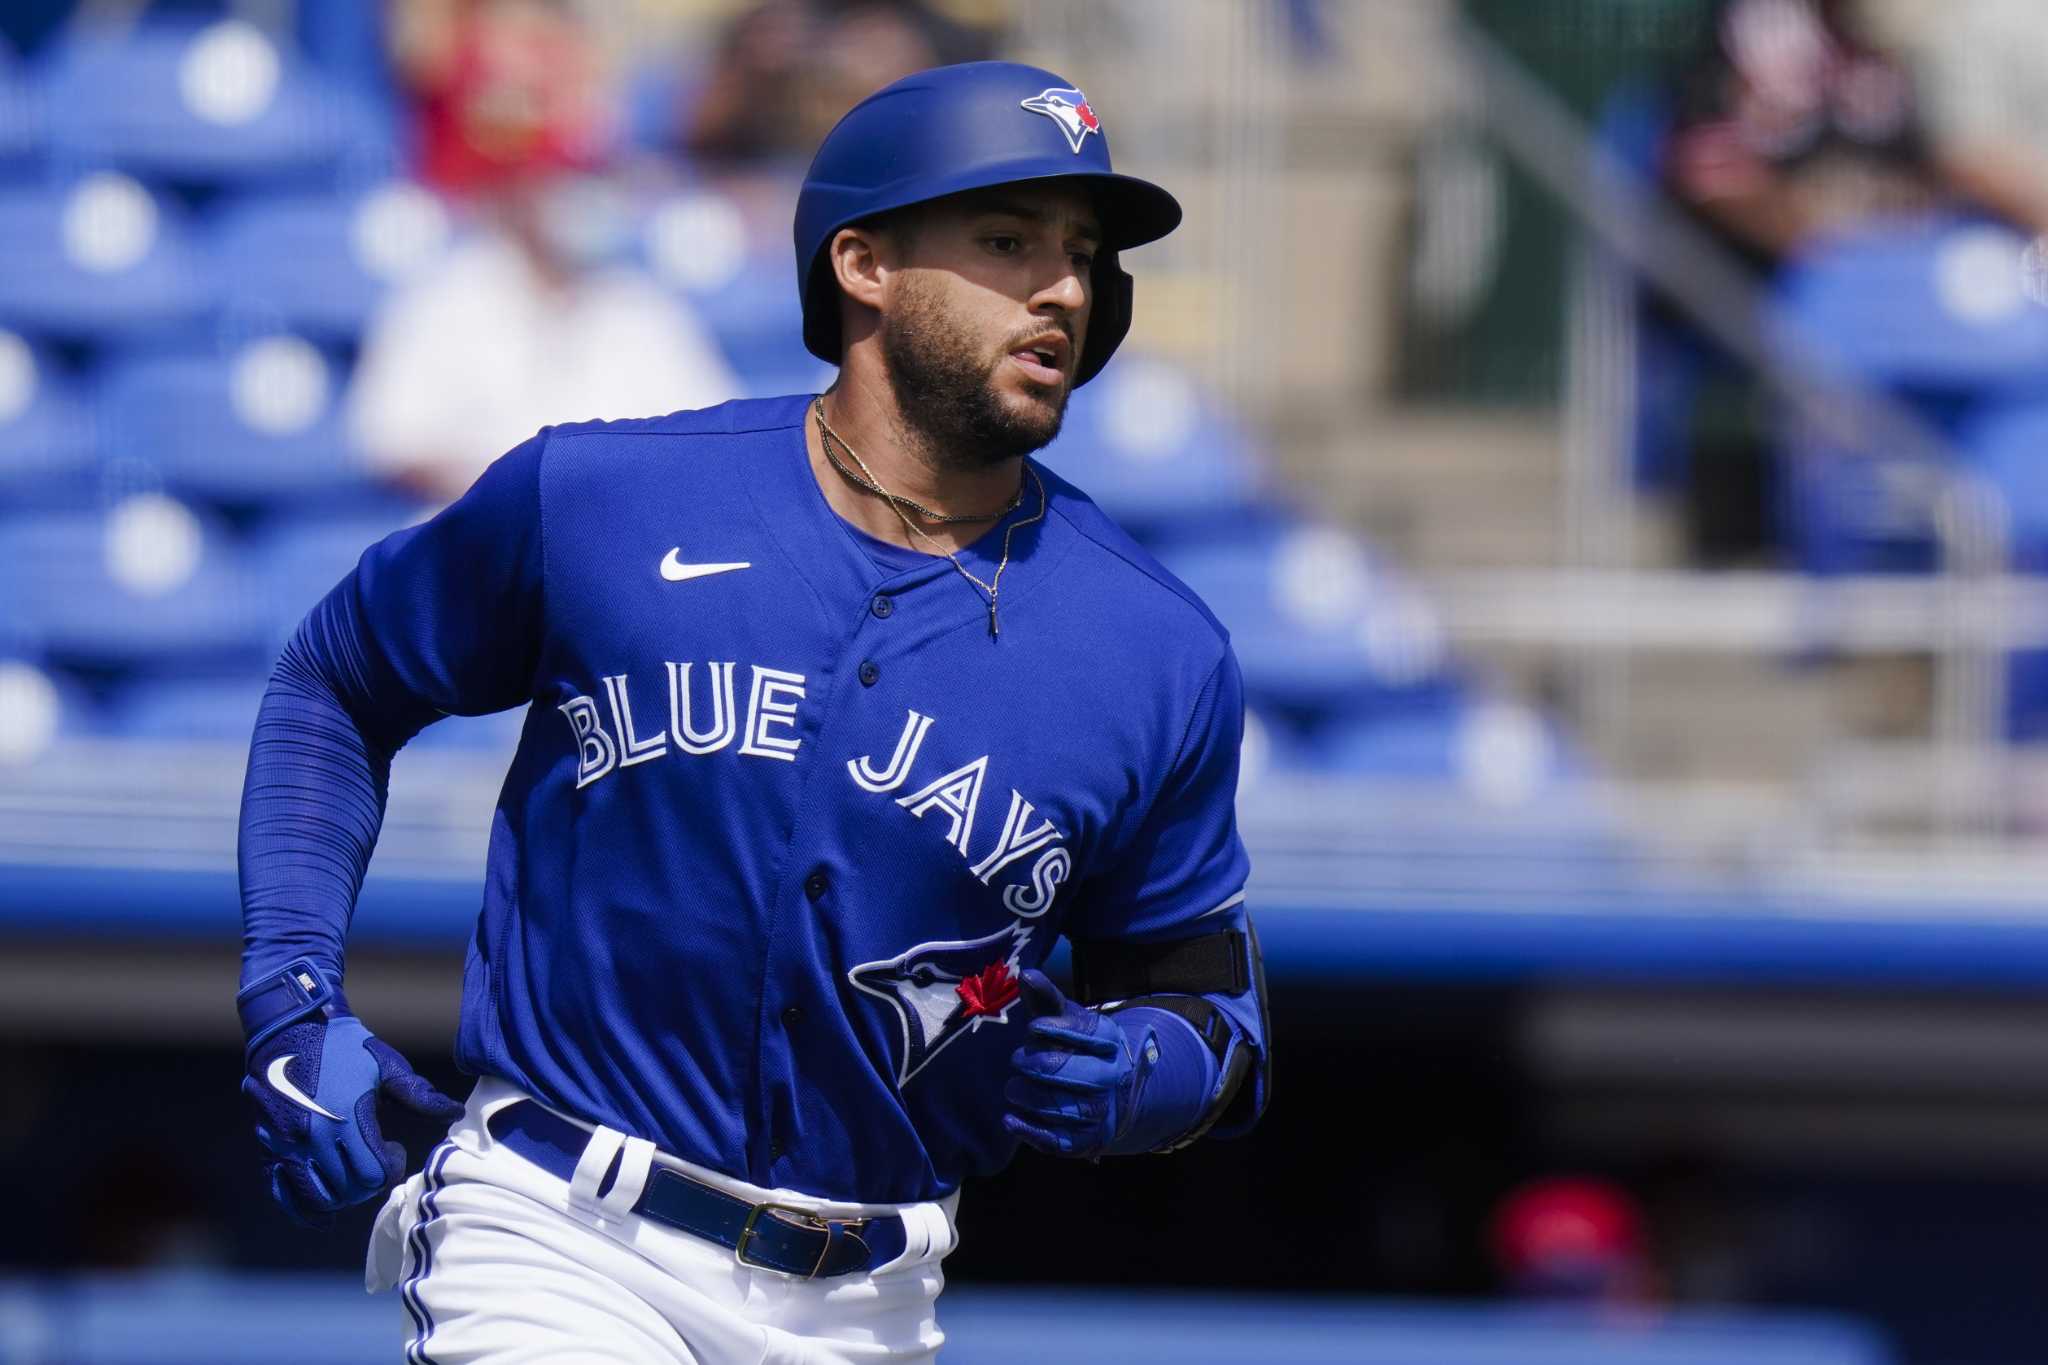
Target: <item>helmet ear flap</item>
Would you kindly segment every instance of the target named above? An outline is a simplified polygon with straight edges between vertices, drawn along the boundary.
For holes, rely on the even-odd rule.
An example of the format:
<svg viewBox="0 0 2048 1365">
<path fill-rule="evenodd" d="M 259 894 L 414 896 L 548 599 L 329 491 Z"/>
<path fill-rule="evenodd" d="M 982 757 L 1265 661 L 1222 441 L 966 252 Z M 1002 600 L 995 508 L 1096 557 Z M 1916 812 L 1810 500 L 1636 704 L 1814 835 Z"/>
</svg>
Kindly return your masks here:
<svg viewBox="0 0 2048 1365">
<path fill-rule="evenodd" d="M 840 362 L 841 334 L 837 286 L 827 262 L 825 248 L 821 246 L 810 265 L 802 295 L 802 327 L 804 344 L 812 355 L 835 364 Z"/>
<path fill-rule="evenodd" d="M 1134 283 L 1131 274 L 1121 269 L 1114 250 L 1098 253 L 1094 268 L 1093 295 L 1087 339 L 1075 378 L 1076 387 L 1089 381 L 1101 370 L 1124 339 L 1133 318 Z"/>
</svg>

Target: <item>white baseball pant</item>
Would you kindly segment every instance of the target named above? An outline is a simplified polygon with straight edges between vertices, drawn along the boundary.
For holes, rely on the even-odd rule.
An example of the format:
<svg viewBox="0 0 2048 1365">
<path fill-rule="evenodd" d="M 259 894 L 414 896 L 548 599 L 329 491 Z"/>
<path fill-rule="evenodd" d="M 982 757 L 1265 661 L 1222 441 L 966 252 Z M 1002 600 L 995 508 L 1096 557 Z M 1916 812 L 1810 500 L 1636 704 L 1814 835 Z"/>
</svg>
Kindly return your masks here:
<svg viewBox="0 0 2048 1365">
<path fill-rule="evenodd" d="M 904 1218 L 909 1241 L 901 1257 L 871 1271 L 809 1281 L 739 1263 L 731 1249 L 626 1211 L 644 1186 L 647 1171 L 632 1181 L 624 1168 L 602 1200 L 572 1199 L 571 1185 L 490 1137 L 485 1121 L 497 1108 L 529 1097 L 504 1082 L 486 1077 L 422 1171 L 393 1191 L 376 1222 L 367 1256 L 366 1287 L 372 1292 L 399 1289 L 408 1365 L 517 1365 L 524 1362 L 664 1362 L 673 1365 L 808 1365 L 931 1361 L 943 1340 L 935 1315 L 943 1258 L 957 1245 L 956 1194 L 940 1202 L 885 1206 L 836 1203 L 791 1191 L 757 1188 L 657 1152 L 653 1160 L 754 1202 L 776 1202 L 837 1219 L 893 1214 Z"/>
</svg>

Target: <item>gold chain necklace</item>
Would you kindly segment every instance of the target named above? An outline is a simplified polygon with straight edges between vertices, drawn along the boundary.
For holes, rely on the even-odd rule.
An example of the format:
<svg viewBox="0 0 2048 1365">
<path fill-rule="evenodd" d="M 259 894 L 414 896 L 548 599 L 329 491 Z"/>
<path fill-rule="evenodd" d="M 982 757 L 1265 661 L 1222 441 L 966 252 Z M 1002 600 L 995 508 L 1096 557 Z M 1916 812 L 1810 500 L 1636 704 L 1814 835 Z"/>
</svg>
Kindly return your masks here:
<svg viewBox="0 0 2048 1365">
<path fill-rule="evenodd" d="M 950 561 L 957 572 L 987 598 L 991 639 L 1000 638 L 997 611 L 1001 576 L 1010 560 L 1012 538 L 1018 529 L 1032 524 L 1045 517 L 1047 500 L 1042 482 L 1027 462 L 1025 468 L 1039 492 L 1039 507 L 1031 516 L 1014 523 L 1005 531 L 1002 554 L 992 581 L 984 582 L 963 565 L 955 552 L 919 528 L 904 510 L 904 505 L 918 506 L 883 489 L 857 452 L 830 433 L 824 419 L 821 399 L 816 401 L 814 409 L 820 429 L 821 443 L 836 441 L 857 464 L 866 481 L 852 480 L 887 501 L 911 533 L 933 546 Z M 1021 480 L 1018 492 L 1002 515 L 1006 515 L 1022 502 L 1023 488 Z M 984 520 L 988 518 L 941 518 L 937 520 Z M 831 458 L 830 445 L 825 443 L 826 454 Z"/>
<path fill-rule="evenodd" d="M 821 397 L 816 404 L 822 447 L 828 460 L 843 477 L 864 490 L 907 507 L 929 522 L 953 524 L 1000 520 L 1020 505 L 1023 495 L 1022 481 L 1006 506 L 994 514 L 945 514 L 934 511 L 907 497 L 889 494 L 869 475 L 864 475 L 846 467 L 832 451 L 835 444 L 852 456 L 864 472 L 866 467 L 848 445 L 824 422 Z"/>
</svg>

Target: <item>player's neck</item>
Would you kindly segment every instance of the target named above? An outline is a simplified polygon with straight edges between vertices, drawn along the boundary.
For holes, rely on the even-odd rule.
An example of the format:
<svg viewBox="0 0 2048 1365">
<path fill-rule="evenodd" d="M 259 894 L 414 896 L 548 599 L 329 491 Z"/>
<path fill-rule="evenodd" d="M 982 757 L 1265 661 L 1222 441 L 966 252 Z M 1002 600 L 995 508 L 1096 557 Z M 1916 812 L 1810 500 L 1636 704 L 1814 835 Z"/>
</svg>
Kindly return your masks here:
<svg viewBox="0 0 2048 1365">
<path fill-rule="evenodd" d="M 886 381 L 872 380 L 844 371 L 839 381 L 823 398 L 825 420 L 841 444 L 832 453 L 855 474 L 864 473 L 890 493 L 948 515 L 995 513 L 1010 505 L 1022 479 L 1021 458 L 976 468 L 960 468 L 935 451 L 904 419 Z M 806 416 L 806 442 L 813 471 L 829 503 L 840 516 L 874 537 L 928 554 L 940 547 L 956 550 L 978 539 L 995 525 L 997 518 L 957 523 L 932 523 L 907 514 L 926 536 L 914 535 L 887 500 L 862 488 L 836 468 L 825 448 L 814 417 Z"/>
</svg>

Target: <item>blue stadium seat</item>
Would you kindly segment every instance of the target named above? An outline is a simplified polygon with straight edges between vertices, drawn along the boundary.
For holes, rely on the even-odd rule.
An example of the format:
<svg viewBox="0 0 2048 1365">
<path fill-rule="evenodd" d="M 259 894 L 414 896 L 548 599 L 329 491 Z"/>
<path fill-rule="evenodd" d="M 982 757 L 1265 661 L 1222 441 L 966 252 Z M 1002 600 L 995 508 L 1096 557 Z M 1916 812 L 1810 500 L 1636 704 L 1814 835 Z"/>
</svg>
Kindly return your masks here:
<svg viewBox="0 0 2048 1365">
<path fill-rule="evenodd" d="M 356 174 L 390 163 L 391 151 L 373 107 L 351 91 L 333 84 L 252 24 L 236 18 L 204 23 L 180 17 L 145 21 L 132 29 L 80 27 L 53 52 L 43 82 L 53 151 L 68 164 L 121 166 L 149 176 L 194 183 L 229 184 L 346 168 Z"/>
<path fill-rule="evenodd" d="M 107 511 L 17 514 L 0 520 L 0 624 L 0 638 L 26 642 L 53 660 L 85 667 L 120 668 L 199 660 L 246 662 L 261 656 L 264 638 L 255 589 L 244 570 L 240 549 L 219 528 L 178 503 L 155 493 L 125 499 Z"/>
<path fill-rule="evenodd" d="M 71 677 L 36 660 L 0 652 L 0 774 L 9 767 L 34 763 L 61 739 L 103 733 L 105 721 L 85 690 Z"/>
<path fill-rule="evenodd" d="M 1862 231 L 1832 236 L 1782 268 L 1770 291 L 1767 321 L 1777 342 L 1855 386 L 1874 388 L 1903 401 L 1936 430 L 1952 436 L 1973 424 L 1988 408 L 2048 395 L 2048 310 L 2037 301 L 2048 276 L 2023 237 L 2005 226 L 1949 215 L 1917 220 L 1889 220 Z M 1922 478 L 1878 450 L 1850 449 L 1797 421 L 1787 420 L 1778 436 L 1785 472 L 1779 489 L 1783 536 L 1798 562 L 1810 572 L 1924 572 L 1935 566 L 1937 550 Z"/>
<path fill-rule="evenodd" d="M 753 326 L 743 321 L 751 310 L 745 300 L 726 298 L 713 324 L 713 336 L 739 384 L 740 397 L 762 397 L 823 392 L 830 384 L 837 369 L 811 355 L 802 344 L 800 334 Z M 754 306 L 763 306 L 766 301 L 756 296 Z"/>
<path fill-rule="evenodd" d="M 12 173 L 26 169 L 43 147 L 45 135 L 45 120 L 39 92 L 26 78 L 13 54 L 0 45 L 0 173 Z"/>
<path fill-rule="evenodd" d="M 1241 517 L 1260 496 L 1263 463 L 1245 431 L 1232 416 L 1203 394 L 1193 377 L 1166 361 L 1124 352 L 1100 377 L 1074 393 L 1060 437 L 1044 452 L 1047 464 L 1085 489 L 1111 517 L 1133 534 L 1154 544 L 1181 535 L 1200 534 Z"/>
<path fill-rule="evenodd" d="M 1996 488 L 2006 501 L 2008 530 L 2017 568 L 2032 572 L 2048 572 L 2048 396 L 2033 402 L 1996 406 L 1964 427 L 1960 442 L 1969 467 Z"/>
<path fill-rule="evenodd" d="M 2036 423 L 2024 409 L 2048 401 L 2048 262 L 2011 228 L 1974 219 L 1939 217 L 1838 238 L 1787 268 L 1773 294 L 1773 321 L 1781 336 L 1859 383 L 1874 384 L 1911 403 L 1919 415 L 1956 441 L 2013 504 L 2017 532 L 2024 540 L 2041 501 Z M 1912 477 L 1873 452 L 1844 450 L 1809 432 L 1794 429 L 1783 440 L 1791 459 L 1784 485 L 1784 517 L 1803 564 L 1818 571 L 1923 571 L 1934 567 L 1938 551 L 1925 506 L 1897 495 Z"/>
<path fill-rule="evenodd" d="M 247 743 L 267 681 L 262 673 L 250 672 L 220 676 L 157 678 L 143 678 L 117 690 L 108 704 L 108 725 L 112 732 L 123 737 L 142 739 L 199 740 Z"/>
<path fill-rule="evenodd" d="M 1373 813 L 1351 821 L 1336 840 L 1354 856 L 1344 884 L 1365 903 L 1390 894 L 1398 899 L 1444 894 L 1485 899 L 1493 892 L 1518 904 L 1550 896 L 1632 896 L 1639 889 L 1642 853 L 1598 785 L 1584 781 L 1590 766 L 1569 739 L 1529 707 L 1463 687 L 1446 686 L 1429 693 L 1377 701 L 1294 727 L 1286 751 L 1311 794 L 1332 781 L 1342 784 Z M 1274 875 L 1315 879 L 1313 868 L 1297 867 Z"/>
<path fill-rule="evenodd" d="M 152 463 L 168 486 L 184 494 L 226 505 L 243 506 L 356 493 L 368 483 L 344 429 L 338 402 L 341 380 L 335 360 L 302 338 L 282 332 L 250 341 L 231 353 L 171 351 L 111 363 L 100 384 L 100 416 L 108 451 Z"/>
<path fill-rule="evenodd" d="M 682 296 L 719 345 L 747 397 L 820 391 L 834 369 L 810 354 L 803 345 L 801 306 L 782 234 L 766 240 L 751 234 L 739 205 L 715 190 L 696 188 L 670 196 L 651 206 L 641 226 L 639 257 L 655 277 Z"/>
<path fill-rule="evenodd" d="M 1311 725 L 1300 741 L 1300 750 L 1308 764 L 1321 771 L 1357 777 L 1408 781 L 1457 782 L 1461 776 L 1460 739 L 1470 712 L 1470 701 L 1459 689 L 1446 689 L 1420 699 L 1356 707 L 1324 717 L 1320 723 Z"/>
<path fill-rule="evenodd" d="M 248 198 L 227 209 L 207 241 L 229 315 L 299 331 L 325 340 L 354 341 L 363 331 L 388 290 L 438 259 L 450 240 L 451 226 L 446 210 L 428 190 L 406 182 L 389 182 L 364 192 L 343 194 L 309 192 Z"/>
<path fill-rule="evenodd" d="M 248 548 L 249 562 L 263 585 L 266 630 L 273 652 L 284 644 L 306 613 L 354 569 L 363 552 L 377 540 L 425 516 L 426 508 L 370 505 L 340 513 L 305 509 L 297 516 L 279 516 L 264 524 L 251 539 Z"/>
<path fill-rule="evenodd" d="M 1162 561 L 1206 602 L 1232 635 L 1248 692 L 1254 699 L 1282 709 L 1317 712 L 1432 691 L 1448 685 L 1450 675 L 1440 620 L 1418 591 L 1376 562 L 1354 538 L 1326 527 L 1298 526 L 1263 535 L 1166 547 Z"/>
<path fill-rule="evenodd" d="M 1488 804 L 1521 805 L 1557 782 L 1583 772 L 1583 765 L 1570 753 L 1561 736 L 1534 711 L 1513 703 L 1479 697 L 1462 688 L 1446 688 L 1399 705 L 1360 708 L 1312 729 L 1301 745 L 1310 762 L 1325 771 L 1378 778 L 1447 781 Z"/>
<path fill-rule="evenodd" d="M 1770 291 L 1771 322 L 1782 342 L 1802 347 L 1846 376 L 1935 404 L 1928 415 L 1939 418 L 1946 402 L 2005 392 L 2048 392 L 2048 311 L 2030 297 L 2027 239 L 2008 227 L 1975 220 L 1943 217 L 1905 222 L 1890 220 L 1864 231 L 1832 236 L 1782 268 Z M 2036 280 L 2048 283 L 2034 262 Z"/>
<path fill-rule="evenodd" d="M 57 366 L 47 351 L 13 332 L 0 330 L 0 508 L 77 506 L 94 494 L 95 452 L 93 421 L 75 383 Z"/>
<path fill-rule="evenodd" d="M 0 323 L 72 339 L 101 340 L 159 333 L 197 319 L 211 304 L 200 261 L 191 248 L 182 214 L 172 205 L 126 175 L 101 171 L 57 186 L 23 185 L 0 189 Z"/>
<path fill-rule="evenodd" d="M 1937 551 L 1929 505 L 1921 494 L 1926 485 L 1923 472 L 1881 453 L 1851 448 L 1794 419 L 1781 422 L 1776 437 L 1781 473 L 1775 495 L 1780 539 L 1792 561 L 1804 572 L 1817 575 L 1860 573 L 1927 573 L 1937 566 Z"/>
</svg>

